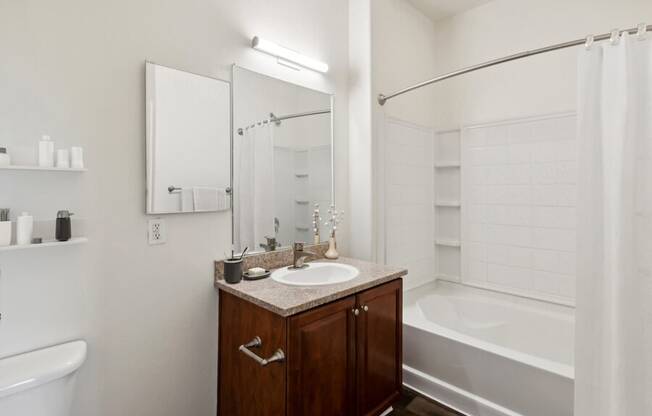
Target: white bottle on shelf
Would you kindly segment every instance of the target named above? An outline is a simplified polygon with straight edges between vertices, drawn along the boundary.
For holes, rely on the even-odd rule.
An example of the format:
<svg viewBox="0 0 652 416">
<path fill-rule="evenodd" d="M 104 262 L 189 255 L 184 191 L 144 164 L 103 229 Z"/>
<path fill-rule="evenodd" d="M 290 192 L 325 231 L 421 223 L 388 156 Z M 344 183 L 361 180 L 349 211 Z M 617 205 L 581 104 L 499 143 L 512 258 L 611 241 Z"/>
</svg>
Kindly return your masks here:
<svg viewBox="0 0 652 416">
<path fill-rule="evenodd" d="M 83 156 L 83 147 L 74 146 L 70 148 L 71 164 L 71 168 L 76 169 L 83 169 L 84 167 Z"/>
<path fill-rule="evenodd" d="M 70 166 L 70 160 L 69 151 L 66 149 L 59 149 L 58 151 L 57 149 L 57 154 L 56 167 L 59 168 L 69 168 Z"/>
<path fill-rule="evenodd" d="M 23 212 L 20 216 L 17 217 L 16 234 L 16 241 L 18 245 L 26 245 L 31 244 L 32 239 L 33 227 L 33 217 L 28 214 L 27 212 Z"/>
<path fill-rule="evenodd" d="M 54 144 L 51 140 L 50 136 L 46 135 L 42 135 L 42 139 L 39 143 L 38 154 L 38 165 L 41 167 L 50 168 L 54 167 Z"/>
</svg>

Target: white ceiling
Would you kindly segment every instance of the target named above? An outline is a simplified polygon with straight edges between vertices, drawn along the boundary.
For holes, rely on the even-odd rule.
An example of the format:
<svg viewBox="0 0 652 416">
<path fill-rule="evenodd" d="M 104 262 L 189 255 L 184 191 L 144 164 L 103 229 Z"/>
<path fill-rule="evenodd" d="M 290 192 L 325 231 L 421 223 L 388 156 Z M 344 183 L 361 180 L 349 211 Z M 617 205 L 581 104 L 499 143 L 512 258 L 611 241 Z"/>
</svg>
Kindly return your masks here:
<svg viewBox="0 0 652 416">
<path fill-rule="evenodd" d="M 411 4 L 427 16 L 434 21 L 457 14 L 489 2 L 490 0 L 408 0 Z"/>
</svg>

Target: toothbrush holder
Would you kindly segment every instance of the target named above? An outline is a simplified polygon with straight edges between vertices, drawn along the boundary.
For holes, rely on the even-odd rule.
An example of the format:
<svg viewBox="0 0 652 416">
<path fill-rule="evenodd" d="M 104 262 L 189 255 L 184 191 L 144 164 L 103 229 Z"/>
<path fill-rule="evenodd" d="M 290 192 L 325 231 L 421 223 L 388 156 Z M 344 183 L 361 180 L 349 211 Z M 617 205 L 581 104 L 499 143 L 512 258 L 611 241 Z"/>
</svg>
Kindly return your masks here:
<svg viewBox="0 0 652 416">
<path fill-rule="evenodd" d="M 243 261 L 241 257 L 240 259 L 234 258 L 229 259 L 224 259 L 224 279 L 227 283 L 231 284 L 235 284 L 240 282 L 242 278 L 242 269 Z"/>
</svg>

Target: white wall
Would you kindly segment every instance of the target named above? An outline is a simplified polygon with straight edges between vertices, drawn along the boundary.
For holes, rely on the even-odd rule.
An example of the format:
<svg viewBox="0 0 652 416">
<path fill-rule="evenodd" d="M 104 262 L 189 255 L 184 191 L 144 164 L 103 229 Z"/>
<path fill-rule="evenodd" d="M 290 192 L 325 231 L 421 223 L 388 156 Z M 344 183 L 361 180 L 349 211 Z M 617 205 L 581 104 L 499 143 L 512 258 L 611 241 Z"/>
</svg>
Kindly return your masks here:
<svg viewBox="0 0 652 416">
<path fill-rule="evenodd" d="M 431 77 L 436 69 L 435 27 L 429 19 L 406 0 L 374 0 L 372 10 L 372 44 L 373 106 L 375 118 L 381 118 L 382 114 L 424 126 L 434 126 L 433 116 L 435 100 L 433 90 L 423 89 L 406 96 L 396 97 L 380 108 L 375 99 L 379 93 L 388 94 Z"/>
<path fill-rule="evenodd" d="M 407 267 L 409 272 L 406 282 L 406 288 L 434 278 L 433 215 L 432 143 L 421 143 L 434 138 L 427 133 L 434 124 L 434 93 L 430 90 L 417 91 L 413 97 L 399 97 L 380 107 L 376 101 L 379 93 L 387 94 L 429 77 L 435 69 L 434 25 L 427 17 L 405 0 L 378 0 L 372 2 L 372 90 L 371 105 L 373 117 L 374 188 L 376 241 L 374 247 L 377 260 Z M 424 164 L 430 164 L 430 169 L 424 169 Z M 408 180 L 411 174 L 417 175 Z"/>
<path fill-rule="evenodd" d="M 538 0 L 525 2 L 517 0 L 496 0 L 435 24 L 437 59 L 436 74 L 442 73 L 521 51 L 585 37 L 589 34 L 605 33 L 616 27 L 624 28 L 635 27 L 640 21 L 652 21 L 652 2 L 645 0 L 625 0 L 616 2 L 609 0 Z M 574 110 L 576 98 L 576 63 L 577 49 L 570 48 L 492 67 L 429 87 L 436 93 L 437 108 L 435 115 L 438 127 L 454 127 L 462 123 L 474 123 L 541 114 Z"/>
<path fill-rule="evenodd" d="M 349 156 L 350 164 L 347 178 L 351 190 L 356 189 L 350 195 L 348 220 L 350 224 L 350 255 L 361 259 L 371 259 L 375 256 L 374 249 L 373 183 L 372 174 L 373 165 L 372 128 L 372 69 L 371 48 L 372 42 L 371 23 L 371 14 L 372 0 L 350 0 L 348 9 L 349 19 L 349 107 L 351 116 L 349 120 Z"/>
<path fill-rule="evenodd" d="M 0 4 L 0 140 L 10 148 L 35 146 L 41 134 L 47 131 L 57 143 L 84 146 L 89 172 L 75 177 L 33 174 L 0 174 L 0 205 L 17 210 L 28 209 L 41 218 L 52 217 L 57 209 L 70 207 L 85 219 L 89 245 L 0 255 L 0 306 L 0 356 L 80 337 L 90 340 L 90 356 L 81 374 L 74 414 L 83 415 L 214 415 L 216 396 L 217 297 L 212 285 L 212 260 L 222 257 L 230 244 L 230 212 L 167 216 L 168 244 L 151 248 L 146 241 L 144 119 L 144 60 L 228 80 L 232 62 L 293 82 L 335 93 L 337 202 L 347 204 L 348 148 L 348 66 L 346 1 L 286 0 L 276 1 L 116 1 L 106 2 L 71 0 L 52 2 L 32 0 L 17 2 L 3 0 Z M 326 76 L 308 71 L 299 72 L 277 65 L 274 58 L 252 51 L 247 45 L 255 33 L 330 63 L 331 70 Z"/>
</svg>

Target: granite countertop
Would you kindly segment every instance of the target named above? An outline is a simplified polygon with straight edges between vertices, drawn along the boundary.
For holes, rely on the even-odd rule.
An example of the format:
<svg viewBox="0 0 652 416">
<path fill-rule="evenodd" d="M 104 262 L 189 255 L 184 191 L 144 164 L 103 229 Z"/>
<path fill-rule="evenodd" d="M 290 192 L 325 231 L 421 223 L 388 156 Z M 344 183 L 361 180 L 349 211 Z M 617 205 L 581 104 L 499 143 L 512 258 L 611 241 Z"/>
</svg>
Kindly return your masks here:
<svg viewBox="0 0 652 416">
<path fill-rule="evenodd" d="M 406 275 L 408 270 L 401 268 L 382 265 L 345 257 L 341 257 L 331 262 L 346 264 L 356 267 L 360 273 L 357 277 L 347 282 L 332 285 L 314 286 L 296 286 L 286 285 L 275 281 L 271 277 L 255 281 L 243 280 L 236 284 L 229 284 L 220 279 L 215 279 L 215 287 L 219 289 L 251 302 L 284 317 L 290 316 L 317 306 L 337 300 Z M 328 262 L 332 260 L 319 259 L 318 262 Z"/>
</svg>

